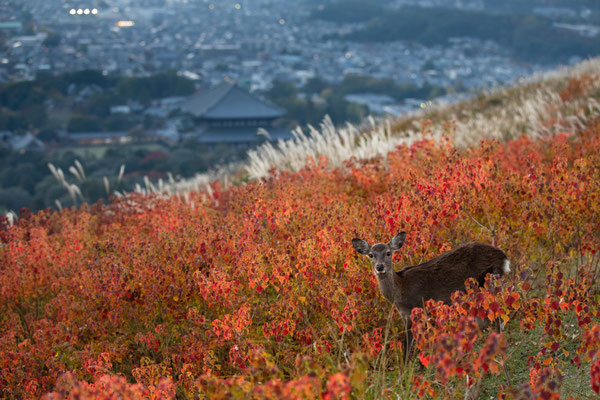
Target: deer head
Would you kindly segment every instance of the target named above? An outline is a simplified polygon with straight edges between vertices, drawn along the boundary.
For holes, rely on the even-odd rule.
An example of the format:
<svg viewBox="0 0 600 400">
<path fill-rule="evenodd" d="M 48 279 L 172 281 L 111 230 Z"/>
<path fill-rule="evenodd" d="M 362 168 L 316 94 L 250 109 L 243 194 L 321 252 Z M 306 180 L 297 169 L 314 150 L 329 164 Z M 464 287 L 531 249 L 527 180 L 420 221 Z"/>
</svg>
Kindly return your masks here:
<svg viewBox="0 0 600 400">
<path fill-rule="evenodd" d="M 379 243 L 371 246 L 364 240 L 357 238 L 353 239 L 352 242 L 353 246 L 358 253 L 368 256 L 371 260 L 371 264 L 373 272 L 378 278 L 386 274 L 393 273 L 392 256 L 394 252 L 400 249 L 403 245 L 405 240 L 406 234 L 404 231 L 391 238 L 393 239 L 388 243 Z"/>
</svg>

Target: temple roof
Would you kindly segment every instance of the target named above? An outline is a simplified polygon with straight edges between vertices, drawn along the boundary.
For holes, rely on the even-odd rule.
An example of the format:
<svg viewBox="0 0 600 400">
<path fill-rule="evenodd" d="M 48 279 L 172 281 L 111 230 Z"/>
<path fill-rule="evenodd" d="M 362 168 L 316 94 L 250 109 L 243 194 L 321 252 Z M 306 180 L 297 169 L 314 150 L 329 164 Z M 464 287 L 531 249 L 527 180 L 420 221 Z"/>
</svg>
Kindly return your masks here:
<svg viewBox="0 0 600 400">
<path fill-rule="evenodd" d="M 212 88 L 196 93 L 187 98 L 181 106 L 182 111 L 188 112 L 198 118 L 213 119 L 273 119 L 282 117 L 285 113 L 285 111 L 275 106 L 264 102 L 238 86 L 227 82 L 224 82 Z"/>
</svg>

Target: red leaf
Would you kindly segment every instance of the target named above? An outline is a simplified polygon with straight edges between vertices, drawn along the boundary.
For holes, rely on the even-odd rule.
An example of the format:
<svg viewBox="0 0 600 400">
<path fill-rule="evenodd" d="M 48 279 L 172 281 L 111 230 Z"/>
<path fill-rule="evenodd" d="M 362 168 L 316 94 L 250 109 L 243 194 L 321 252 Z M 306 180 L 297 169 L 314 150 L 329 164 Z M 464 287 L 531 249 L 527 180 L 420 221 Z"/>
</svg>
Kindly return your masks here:
<svg viewBox="0 0 600 400">
<path fill-rule="evenodd" d="M 430 357 L 428 354 L 426 357 L 424 352 L 421 352 L 419 356 L 419 359 L 423 366 L 428 367 L 430 361 Z"/>
</svg>

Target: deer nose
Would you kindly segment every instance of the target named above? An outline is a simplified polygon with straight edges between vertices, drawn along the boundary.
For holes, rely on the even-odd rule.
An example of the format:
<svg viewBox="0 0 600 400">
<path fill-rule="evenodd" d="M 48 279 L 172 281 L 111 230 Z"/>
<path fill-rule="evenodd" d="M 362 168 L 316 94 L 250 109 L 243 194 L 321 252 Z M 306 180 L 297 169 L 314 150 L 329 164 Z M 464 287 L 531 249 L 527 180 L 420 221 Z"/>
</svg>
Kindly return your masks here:
<svg viewBox="0 0 600 400">
<path fill-rule="evenodd" d="M 384 270 L 384 265 L 382 264 L 378 264 L 376 267 L 377 272 L 383 272 Z"/>
</svg>

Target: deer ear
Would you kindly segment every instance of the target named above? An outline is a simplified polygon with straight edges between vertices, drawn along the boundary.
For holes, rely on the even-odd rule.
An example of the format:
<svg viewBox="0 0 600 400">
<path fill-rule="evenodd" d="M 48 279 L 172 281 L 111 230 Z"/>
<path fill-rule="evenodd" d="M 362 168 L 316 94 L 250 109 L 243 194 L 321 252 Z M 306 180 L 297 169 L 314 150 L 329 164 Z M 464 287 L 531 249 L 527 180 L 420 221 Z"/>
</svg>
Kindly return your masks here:
<svg viewBox="0 0 600 400">
<path fill-rule="evenodd" d="M 405 241 L 406 236 L 406 232 L 400 232 L 400 233 L 393 237 L 389 244 L 389 245 L 392 250 L 392 251 L 396 251 L 400 249 L 403 245 Z"/>
<path fill-rule="evenodd" d="M 365 255 L 367 255 L 370 248 L 370 246 L 367 242 L 363 240 L 358 238 L 354 238 L 352 241 L 353 246 L 358 253 Z"/>
</svg>

